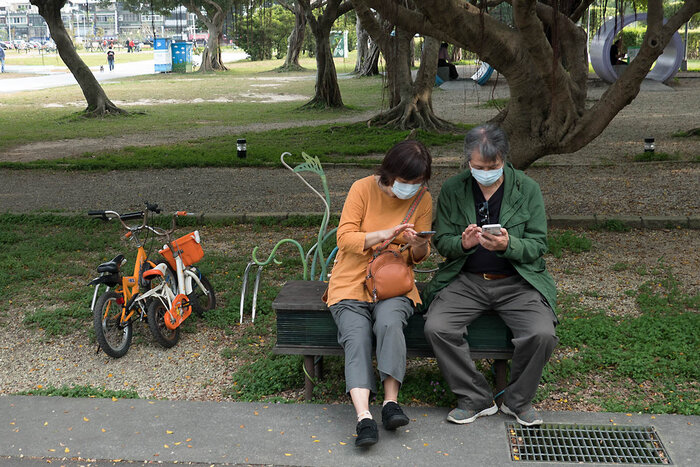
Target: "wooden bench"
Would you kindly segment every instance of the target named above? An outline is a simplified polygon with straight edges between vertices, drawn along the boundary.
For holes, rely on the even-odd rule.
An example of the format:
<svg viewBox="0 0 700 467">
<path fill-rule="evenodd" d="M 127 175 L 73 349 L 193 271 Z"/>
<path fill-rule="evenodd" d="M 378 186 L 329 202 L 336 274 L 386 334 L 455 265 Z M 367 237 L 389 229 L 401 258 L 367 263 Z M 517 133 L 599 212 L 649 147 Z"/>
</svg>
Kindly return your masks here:
<svg viewBox="0 0 700 467">
<path fill-rule="evenodd" d="M 278 354 L 304 355 L 305 383 L 304 397 L 307 401 L 311 399 L 314 385 L 312 378 L 320 378 L 322 374 L 322 355 L 343 355 L 343 350 L 337 341 L 337 327 L 327 307 L 321 298 L 328 284 L 321 281 L 305 281 L 297 280 L 287 282 L 274 300 L 272 306 L 276 313 L 277 323 L 277 342 L 272 352 Z M 469 343 L 472 359 L 495 359 L 494 365 L 496 378 L 496 392 L 500 393 L 505 387 L 507 361 L 512 357 L 513 347 L 511 340 L 512 334 L 509 329 L 494 312 L 482 316 L 469 326 L 467 339 Z M 408 357 L 434 357 L 432 350 L 423 333 L 424 315 L 414 314 L 410 319 L 404 332 L 406 339 Z M 496 403 L 501 403 L 499 395 Z"/>
</svg>

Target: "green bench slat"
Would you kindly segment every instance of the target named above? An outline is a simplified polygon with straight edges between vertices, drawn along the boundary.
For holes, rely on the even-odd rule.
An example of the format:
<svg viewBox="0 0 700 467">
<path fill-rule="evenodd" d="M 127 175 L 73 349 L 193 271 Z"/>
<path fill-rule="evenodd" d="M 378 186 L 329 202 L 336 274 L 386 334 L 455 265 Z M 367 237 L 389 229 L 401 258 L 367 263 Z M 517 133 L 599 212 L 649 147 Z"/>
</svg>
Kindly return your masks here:
<svg viewBox="0 0 700 467">
<path fill-rule="evenodd" d="M 288 281 L 274 300 L 272 306 L 277 315 L 277 351 L 283 354 L 283 350 L 297 347 L 314 348 L 340 348 L 337 339 L 337 328 L 333 319 L 325 304 L 321 299 L 327 284 L 320 281 Z M 501 357 L 512 353 L 512 333 L 494 312 L 482 316 L 469 326 L 467 336 L 470 347 L 474 354 L 496 353 Z M 431 355 L 432 351 L 423 334 L 424 319 L 422 315 L 413 315 L 409 320 L 408 325 L 404 332 L 408 349 L 417 355 Z M 480 358 L 492 358 L 483 356 Z"/>
</svg>

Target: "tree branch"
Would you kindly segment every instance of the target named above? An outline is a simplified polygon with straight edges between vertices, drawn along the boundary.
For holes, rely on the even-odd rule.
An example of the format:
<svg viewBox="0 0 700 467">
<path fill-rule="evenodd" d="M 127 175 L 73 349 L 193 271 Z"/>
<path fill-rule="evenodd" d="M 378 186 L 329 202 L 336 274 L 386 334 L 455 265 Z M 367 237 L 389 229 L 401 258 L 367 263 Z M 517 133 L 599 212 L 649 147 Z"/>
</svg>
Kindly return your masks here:
<svg viewBox="0 0 700 467">
<path fill-rule="evenodd" d="M 461 47 L 469 49 L 464 43 L 445 29 L 436 27 L 428 18 L 422 9 L 424 3 L 428 9 L 440 7 L 433 4 L 440 2 L 428 1 L 421 1 L 419 7 L 420 11 L 412 10 L 400 4 L 400 1 L 372 0 L 362 0 L 365 5 L 380 13 L 381 16 L 394 24 L 400 24 L 403 28 L 415 31 L 421 35 L 430 36 L 455 44 L 460 45 Z M 443 24 L 441 21 L 436 24 Z"/>
<path fill-rule="evenodd" d="M 380 49 L 387 50 L 389 45 L 388 40 L 390 31 L 385 31 L 373 13 L 369 9 L 364 1 L 360 0 L 351 0 L 357 15 L 360 19 L 363 27 L 374 41 L 380 44 Z"/>
<path fill-rule="evenodd" d="M 570 20 L 575 23 L 579 21 L 584 13 L 596 0 L 583 0 L 574 11 L 574 12 L 569 15 Z"/>
<path fill-rule="evenodd" d="M 277 3 L 284 8 L 289 11 L 293 13 L 294 11 L 294 7 L 284 0 L 277 0 Z"/>
<path fill-rule="evenodd" d="M 536 65 L 538 69 L 542 71 L 543 79 L 551 77 L 553 70 L 553 51 L 551 46 L 548 41 L 543 28 L 542 23 L 537 14 L 537 4 L 536 0 L 514 0 L 513 5 L 513 9 L 514 19 L 516 27 L 523 37 L 522 41 Z"/>
<path fill-rule="evenodd" d="M 195 4 L 193 0 L 190 0 L 187 5 L 187 9 L 191 12 L 195 14 L 199 20 L 203 22 L 208 28 L 213 24 L 206 15 L 203 15 L 200 8 Z"/>
<path fill-rule="evenodd" d="M 342 16 L 353 9 L 353 5 L 351 1 L 349 0 L 345 0 L 340 5 L 337 10 L 337 17 L 335 18 L 338 18 Z"/>
</svg>

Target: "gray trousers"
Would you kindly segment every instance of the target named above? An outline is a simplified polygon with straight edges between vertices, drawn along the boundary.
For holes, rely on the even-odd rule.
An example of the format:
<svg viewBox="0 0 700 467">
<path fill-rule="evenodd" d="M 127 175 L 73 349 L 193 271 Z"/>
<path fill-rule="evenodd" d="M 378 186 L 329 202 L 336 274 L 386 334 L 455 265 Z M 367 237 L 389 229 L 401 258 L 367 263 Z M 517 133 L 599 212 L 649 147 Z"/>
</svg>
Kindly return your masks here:
<svg viewBox="0 0 700 467">
<path fill-rule="evenodd" d="M 372 362 L 372 352 L 373 336 L 376 336 L 376 346 L 377 366 L 382 383 L 387 376 L 391 376 L 401 383 L 405 375 L 406 363 L 406 345 L 403 330 L 407 326 L 407 321 L 414 311 L 413 303 L 405 295 L 376 302 L 376 304 L 354 300 L 343 300 L 329 307 L 338 328 L 338 341 L 344 349 L 345 363 L 346 393 L 355 388 L 366 388 L 376 395 L 377 389 Z"/>
<path fill-rule="evenodd" d="M 504 403 L 511 409 L 517 412 L 530 408 L 541 377 L 542 371 L 558 341 L 555 333 L 556 317 L 540 293 L 518 275 L 496 280 L 486 280 L 480 275 L 463 272 L 436 296 L 428 311 L 424 330 L 426 338 L 430 342 L 442 373 L 457 399 L 459 408 L 480 410 L 493 405 L 493 393 L 486 379 L 477 369 L 470 356 L 468 344 L 464 338 L 468 325 L 489 309 L 496 311 L 513 333 L 514 350 L 509 381 L 504 394 Z"/>
</svg>

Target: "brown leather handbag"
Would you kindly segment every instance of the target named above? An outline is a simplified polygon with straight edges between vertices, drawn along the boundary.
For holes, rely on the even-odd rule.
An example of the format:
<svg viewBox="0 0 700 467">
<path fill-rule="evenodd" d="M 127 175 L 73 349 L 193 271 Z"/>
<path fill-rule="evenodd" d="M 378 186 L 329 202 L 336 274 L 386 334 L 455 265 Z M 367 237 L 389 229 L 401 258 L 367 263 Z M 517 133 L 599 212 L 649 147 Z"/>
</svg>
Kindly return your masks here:
<svg viewBox="0 0 700 467">
<path fill-rule="evenodd" d="M 365 285 L 372 296 L 373 302 L 407 294 L 412 290 L 414 283 L 414 277 L 413 272 L 402 255 L 401 252 L 393 249 L 385 249 L 373 255 L 373 256 L 367 267 L 367 274 L 365 280 Z"/>
<path fill-rule="evenodd" d="M 414 288 L 414 276 L 412 268 L 408 265 L 401 252 L 405 249 L 405 245 L 398 250 L 386 248 L 396 237 L 392 237 L 384 242 L 373 254 L 368 264 L 365 280 L 365 286 L 372 297 L 373 302 L 407 294 Z M 406 223 L 410 218 L 421 200 L 427 188 L 423 187 L 412 204 L 402 223 Z"/>
</svg>

